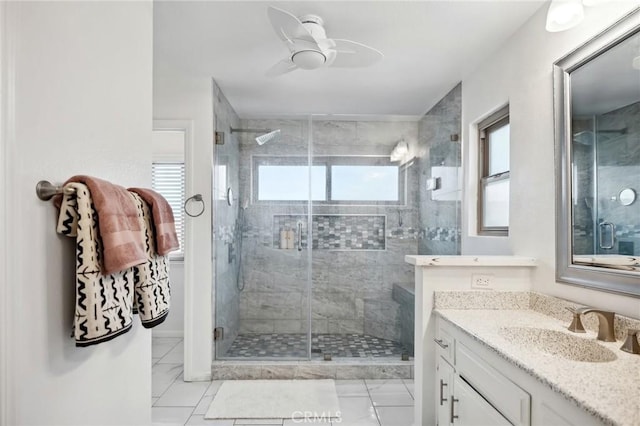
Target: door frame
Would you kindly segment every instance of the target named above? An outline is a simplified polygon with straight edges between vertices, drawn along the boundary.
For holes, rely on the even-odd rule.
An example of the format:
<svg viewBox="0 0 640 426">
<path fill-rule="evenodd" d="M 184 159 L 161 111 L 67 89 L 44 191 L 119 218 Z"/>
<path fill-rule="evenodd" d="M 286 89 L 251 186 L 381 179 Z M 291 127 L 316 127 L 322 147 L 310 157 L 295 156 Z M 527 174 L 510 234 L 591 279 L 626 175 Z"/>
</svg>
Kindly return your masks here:
<svg viewBox="0 0 640 426">
<path fill-rule="evenodd" d="M 0 426 L 7 426 L 13 423 L 14 409 L 11 399 L 11 391 L 14 378 L 11 367 L 11 343 L 13 339 L 13 295 L 11 283 L 14 270 L 9 256 L 10 248 L 8 235 L 10 206 L 9 201 L 12 197 L 12 187 L 13 179 L 11 163 L 9 156 L 15 143 L 15 47 L 17 35 L 17 21 L 19 5 L 12 2 L 0 2 L 0 182 L 0 235 L 4 236 L 0 241 L 0 377 L 4 379 L 0 380 Z"/>
<path fill-rule="evenodd" d="M 197 319 L 194 314 L 195 310 L 193 304 L 196 299 L 194 281 L 196 266 L 196 248 L 193 240 L 194 226 L 193 221 L 185 219 L 184 230 L 184 315 L 183 333 L 184 353 L 184 381 L 209 380 L 210 371 L 205 378 L 203 373 L 194 371 L 193 359 L 194 351 L 194 331 L 197 325 Z M 193 167 L 194 161 L 193 157 L 194 149 L 194 120 L 171 120 L 153 120 L 153 131 L 183 131 L 185 136 L 184 147 L 185 179 L 185 194 L 192 194 L 195 187 L 195 175 L 189 172 Z"/>
</svg>

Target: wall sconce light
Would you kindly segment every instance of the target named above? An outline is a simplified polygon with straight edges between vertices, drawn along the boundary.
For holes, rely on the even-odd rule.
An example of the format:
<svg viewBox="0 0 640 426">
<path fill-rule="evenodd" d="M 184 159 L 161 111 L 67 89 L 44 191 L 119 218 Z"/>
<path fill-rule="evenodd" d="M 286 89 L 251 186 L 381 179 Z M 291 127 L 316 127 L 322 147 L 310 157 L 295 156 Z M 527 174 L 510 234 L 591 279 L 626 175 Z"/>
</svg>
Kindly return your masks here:
<svg viewBox="0 0 640 426">
<path fill-rule="evenodd" d="M 396 145 L 393 149 L 390 155 L 390 161 L 395 162 L 400 161 L 402 164 L 407 157 L 409 153 L 409 147 L 407 142 L 402 138 Z"/>
<path fill-rule="evenodd" d="M 567 30 L 579 24 L 584 17 L 584 7 L 581 0 L 552 0 L 547 13 L 546 26 L 546 30 L 550 32 L 558 32 Z"/>
</svg>

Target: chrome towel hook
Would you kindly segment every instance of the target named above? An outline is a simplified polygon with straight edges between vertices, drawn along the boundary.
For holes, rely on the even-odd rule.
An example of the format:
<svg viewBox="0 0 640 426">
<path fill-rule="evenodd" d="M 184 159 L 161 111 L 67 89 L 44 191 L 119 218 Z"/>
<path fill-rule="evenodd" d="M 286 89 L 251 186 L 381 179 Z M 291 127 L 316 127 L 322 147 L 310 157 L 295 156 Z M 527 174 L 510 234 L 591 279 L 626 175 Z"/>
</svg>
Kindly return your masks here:
<svg viewBox="0 0 640 426">
<path fill-rule="evenodd" d="M 183 206 L 184 213 L 191 217 L 196 217 L 201 216 L 204 212 L 205 208 L 205 204 L 203 198 L 201 194 L 196 194 L 186 199 Z M 194 214 L 190 213 L 187 208 L 187 204 L 191 201 L 196 201 L 202 203 L 201 208 L 199 212 Z"/>
</svg>

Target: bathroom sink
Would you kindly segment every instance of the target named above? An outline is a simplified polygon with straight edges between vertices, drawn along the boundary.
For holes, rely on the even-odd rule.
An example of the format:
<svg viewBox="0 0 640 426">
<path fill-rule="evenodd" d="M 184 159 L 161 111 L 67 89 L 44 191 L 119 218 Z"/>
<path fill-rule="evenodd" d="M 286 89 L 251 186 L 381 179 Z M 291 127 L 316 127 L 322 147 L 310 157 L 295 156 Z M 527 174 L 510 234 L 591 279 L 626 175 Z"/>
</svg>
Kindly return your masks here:
<svg viewBox="0 0 640 426">
<path fill-rule="evenodd" d="M 504 327 L 499 330 L 499 334 L 504 338 L 513 343 L 532 349 L 538 350 L 570 360 L 584 362 L 609 362 L 617 359 L 616 353 L 601 345 L 595 340 L 587 339 L 559 331 L 546 329 L 523 327 Z"/>
</svg>

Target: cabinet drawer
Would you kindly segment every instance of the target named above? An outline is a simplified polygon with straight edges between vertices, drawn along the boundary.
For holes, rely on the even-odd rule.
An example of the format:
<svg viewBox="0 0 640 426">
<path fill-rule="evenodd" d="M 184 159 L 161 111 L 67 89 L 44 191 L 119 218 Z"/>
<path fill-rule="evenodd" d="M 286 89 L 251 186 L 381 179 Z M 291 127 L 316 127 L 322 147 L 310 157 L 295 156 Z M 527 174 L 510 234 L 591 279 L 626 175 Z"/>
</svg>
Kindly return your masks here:
<svg viewBox="0 0 640 426">
<path fill-rule="evenodd" d="M 436 354 L 443 358 L 452 365 L 455 365 L 454 358 L 454 339 L 447 323 L 439 319 L 436 323 L 436 328 L 434 342 L 435 340 Z"/>
<path fill-rule="evenodd" d="M 457 342 L 455 349 L 456 369 L 461 376 L 470 384 L 505 417 L 513 424 L 517 426 L 530 426 L 530 395 L 497 371 L 462 343 Z"/>
</svg>

